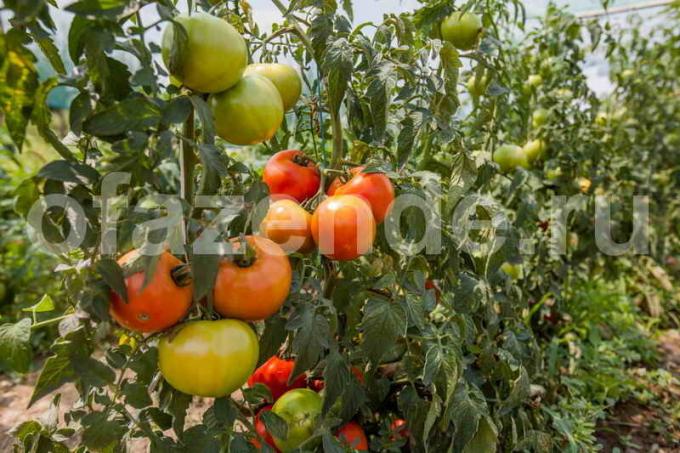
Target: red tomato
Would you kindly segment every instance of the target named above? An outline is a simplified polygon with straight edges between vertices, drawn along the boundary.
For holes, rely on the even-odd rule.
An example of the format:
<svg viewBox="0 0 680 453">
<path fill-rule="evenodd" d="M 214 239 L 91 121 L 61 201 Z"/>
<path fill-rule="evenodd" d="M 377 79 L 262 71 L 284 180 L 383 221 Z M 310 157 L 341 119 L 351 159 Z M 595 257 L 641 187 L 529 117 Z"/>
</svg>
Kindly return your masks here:
<svg viewBox="0 0 680 453">
<path fill-rule="evenodd" d="M 429 279 L 425 281 L 425 289 L 428 290 L 434 290 L 434 292 L 436 303 L 440 303 L 441 291 L 439 287 L 433 280 Z"/>
<path fill-rule="evenodd" d="M 369 252 L 372 248 L 376 233 L 376 224 L 369 205 L 359 197 L 351 195 L 335 195 L 324 200 L 317 208 L 312 217 L 311 227 L 313 238 L 321 253 L 331 259 L 338 260 L 351 260 Z"/>
<path fill-rule="evenodd" d="M 262 447 L 261 440 L 262 440 L 276 451 L 279 452 L 280 450 L 276 447 L 273 439 L 270 433 L 266 429 L 265 423 L 261 420 L 261 416 L 263 413 L 271 410 L 273 406 L 269 405 L 262 408 L 257 414 L 254 421 L 254 427 L 259 439 L 254 439 L 250 442 L 260 451 Z"/>
<path fill-rule="evenodd" d="M 247 382 L 250 388 L 259 383 L 266 385 L 270 390 L 274 401 L 289 390 L 297 388 L 305 388 L 306 378 L 304 374 L 298 376 L 289 386 L 288 381 L 290 376 L 293 371 L 295 363 L 293 360 L 288 360 L 282 359 L 276 356 L 274 356 L 269 359 L 252 374 Z"/>
<path fill-rule="evenodd" d="M 364 431 L 360 425 L 353 421 L 351 421 L 339 428 L 336 434 L 337 438 L 341 441 L 341 443 L 357 451 L 368 451 L 368 441 Z"/>
<path fill-rule="evenodd" d="M 146 277 L 144 272 L 137 272 L 124 278 L 127 292 L 127 302 L 115 292 L 111 292 L 110 314 L 119 324 L 128 329 L 136 332 L 151 333 L 167 329 L 178 323 L 188 312 L 192 303 L 193 286 L 189 280 L 184 286 L 179 286 L 173 275 L 183 263 L 168 252 L 163 252 L 159 258 L 149 283 L 144 285 Z M 132 250 L 119 259 L 118 263 L 122 266 L 132 261 L 138 257 L 140 251 Z"/>
<path fill-rule="evenodd" d="M 356 167 L 350 171 L 354 175 L 347 183 L 339 185 L 335 179 L 329 188 L 328 194 L 337 195 L 354 195 L 359 196 L 367 201 L 370 205 L 377 223 L 381 223 L 387 215 L 395 197 L 393 185 L 387 176 L 381 173 L 361 173 L 365 167 Z"/>
<path fill-rule="evenodd" d="M 268 187 L 272 196 L 281 195 L 294 198 L 301 203 L 315 195 L 319 189 L 320 183 L 320 174 L 317 165 L 301 151 L 297 150 L 285 150 L 275 154 L 270 158 L 265 166 L 263 176 L 263 180 Z"/>
<path fill-rule="evenodd" d="M 324 381 L 323 376 L 317 378 L 309 380 L 307 386 L 317 392 L 319 392 L 325 388 L 325 384 Z M 358 367 L 352 366 L 350 370 L 359 382 L 363 385 L 365 382 L 365 378 L 363 373 Z"/>
<path fill-rule="evenodd" d="M 410 436 L 410 432 L 407 427 L 407 422 L 403 419 L 398 418 L 393 421 L 390 426 L 390 430 L 393 434 L 389 437 L 394 441 L 400 439 L 406 439 Z"/>
</svg>

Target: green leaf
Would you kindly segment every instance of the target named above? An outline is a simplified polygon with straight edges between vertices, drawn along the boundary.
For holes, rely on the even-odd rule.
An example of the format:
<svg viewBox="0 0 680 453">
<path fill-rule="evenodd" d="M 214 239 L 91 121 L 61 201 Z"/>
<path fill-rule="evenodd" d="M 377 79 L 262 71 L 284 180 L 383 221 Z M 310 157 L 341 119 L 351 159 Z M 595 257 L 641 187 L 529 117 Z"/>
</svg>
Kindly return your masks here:
<svg viewBox="0 0 680 453">
<path fill-rule="evenodd" d="M 351 378 L 349 366 L 337 349 L 333 348 L 330 352 L 326 359 L 326 365 L 324 370 L 325 394 L 323 409 L 324 414 L 328 412 L 335 402 L 343 393 Z"/>
<path fill-rule="evenodd" d="M 230 430 L 239 414 L 238 408 L 234 404 L 230 398 L 219 398 L 214 400 L 213 405 L 204 413 L 203 422 L 211 431 L 222 432 Z"/>
<path fill-rule="evenodd" d="M 80 0 L 80 1 L 73 3 L 66 7 L 66 10 L 78 15 L 87 16 L 116 16 L 123 12 L 128 2 L 125 0 Z"/>
<path fill-rule="evenodd" d="M 38 45 L 43 53 L 54 69 L 59 75 L 66 75 L 66 70 L 58 50 L 56 46 L 48 33 L 41 28 L 37 23 L 36 23 L 29 27 L 31 31 L 34 40 Z"/>
<path fill-rule="evenodd" d="M 329 433 L 324 433 L 322 438 L 323 452 L 326 453 L 343 453 L 348 450 L 342 445 L 340 443 L 337 438 Z"/>
<path fill-rule="evenodd" d="M 266 429 L 273 436 L 280 439 L 287 439 L 288 435 L 288 426 L 286 421 L 282 418 L 276 414 L 271 411 L 266 411 L 261 413 L 261 419 L 265 425 Z"/>
<path fill-rule="evenodd" d="M 202 139 L 205 144 L 210 144 L 214 143 L 215 132 L 213 119 L 211 110 L 208 104 L 200 97 L 196 95 L 194 95 L 190 98 L 202 126 Z"/>
<path fill-rule="evenodd" d="M 93 412 L 89 413 L 82 418 L 81 423 L 84 427 L 82 435 L 82 443 L 89 448 L 98 451 L 113 450 L 116 446 L 120 444 L 127 431 L 127 427 L 122 420 L 112 419 L 108 419 L 108 412 Z"/>
<path fill-rule="evenodd" d="M 72 102 L 70 108 L 69 119 L 71 131 L 77 135 L 80 135 L 82 124 L 92 111 L 92 106 L 90 97 L 87 92 L 81 92 Z"/>
<path fill-rule="evenodd" d="M 193 105 L 190 98 L 187 96 L 179 96 L 174 98 L 167 103 L 163 109 L 163 123 L 168 124 L 179 124 L 184 122 L 190 115 L 193 109 Z"/>
<path fill-rule="evenodd" d="M 473 438 L 470 442 L 466 444 L 463 453 L 495 453 L 497 449 L 498 437 L 497 429 L 490 417 L 484 416 L 479 420 L 478 429 Z"/>
<path fill-rule="evenodd" d="M 328 320 L 321 313 L 317 313 L 314 307 L 306 304 L 296 311 L 287 324 L 287 329 L 296 331 L 292 344 L 292 349 L 297 358 L 293 372 L 293 376 L 297 376 L 309 369 L 313 368 L 318 362 L 324 350 L 329 347 L 330 327 Z"/>
<path fill-rule="evenodd" d="M 8 366 L 13 370 L 22 373 L 28 372 L 32 358 L 32 350 L 30 342 L 31 326 L 32 323 L 30 319 L 26 318 L 14 324 L 4 324 L 0 325 L 0 361 Z"/>
<path fill-rule="evenodd" d="M 274 355 L 275 355 L 287 337 L 286 326 L 286 319 L 282 317 L 277 313 L 265 321 L 264 331 L 260 338 L 260 354 L 258 364 L 259 366 Z"/>
<path fill-rule="evenodd" d="M 391 301 L 377 298 L 369 300 L 364 309 L 364 314 L 361 326 L 364 338 L 362 344 L 362 348 L 367 357 L 374 363 L 378 363 L 385 353 L 388 352 L 397 339 L 405 335 L 407 323 L 406 314 L 401 306 Z"/>
<path fill-rule="evenodd" d="M 221 450 L 219 441 L 207 427 L 203 425 L 196 425 L 185 431 L 181 437 L 182 443 L 188 447 L 185 451 L 199 453 L 220 453 Z"/>
<path fill-rule="evenodd" d="M 147 99 L 142 97 L 135 97 L 120 102 L 111 107 L 97 113 L 86 120 L 83 124 L 83 130 L 88 133 L 100 137 L 104 137 L 120 135 L 129 131 L 144 131 L 147 129 L 157 127 L 161 119 L 161 112 L 158 106 Z"/>
<path fill-rule="evenodd" d="M 38 177 L 63 182 L 71 182 L 77 184 L 88 185 L 99 181 L 99 173 L 93 168 L 89 166 L 75 162 L 63 160 L 55 160 L 42 167 L 38 174 Z"/>
<path fill-rule="evenodd" d="M 25 308 L 21 311 L 36 313 L 41 313 L 53 311 L 55 308 L 54 302 L 51 297 L 46 293 L 37 303 L 30 307 Z"/>
<path fill-rule="evenodd" d="M 526 369 L 522 366 L 520 366 L 519 375 L 516 380 L 512 384 L 512 388 L 508 397 L 502 404 L 499 413 L 502 416 L 508 414 L 515 408 L 527 401 L 530 396 L 530 391 L 531 383 Z"/>
<path fill-rule="evenodd" d="M 34 178 L 29 178 L 21 182 L 16 188 L 14 194 L 15 194 L 14 203 L 14 210 L 23 217 L 26 217 L 31 208 L 38 200 L 40 196 L 40 193 L 38 189 L 37 184 Z"/>
<path fill-rule="evenodd" d="M 148 386 L 142 383 L 130 382 L 125 382 L 122 388 L 122 393 L 125 397 L 126 403 L 132 407 L 138 409 L 142 409 L 153 404 L 148 392 Z"/>
<path fill-rule="evenodd" d="M 327 79 L 328 89 L 328 101 L 331 111 L 338 114 L 349 82 L 350 81 L 353 67 L 353 56 L 352 49 L 346 38 L 341 38 L 334 41 L 326 51 L 323 61 L 322 67 Z"/>
<path fill-rule="evenodd" d="M 60 140 L 51 127 L 52 117 L 52 113 L 47 104 L 47 98 L 52 89 L 58 86 L 58 82 L 56 78 L 51 78 L 44 81 L 36 91 L 34 100 L 35 104 L 31 119 L 35 123 L 42 138 L 46 140 L 60 155 L 64 159 L 70 160 L 74 159 L 72 152 Z"/>
<path fill-rule="evenodd" d="M 26 43 L 26 35 L 18 29 L 10 29 L 6 35 L 0 33 L 0 89 L 0 104 L 5 116 L 5 123 L 11 138 L 18 150 L 22 149 L 27 126 L 35 103 L 35 94 L 38 87 L 38 76 L 35 66 L 35 56 L 24 47 Z"/>
<path fill-rule="evenodd" d="M 117 262 L 113 259 L 103 257 L 97 264 L 97 270 L 108 286 L 120 296 L 126 303 L 128 302 L 127 293 L 127 288 L 125 282 L 125 276 L 123 270 Z"/>
<path fill-rule="evenodd" d="M 228 176 L 228 171 L 226 165 L 224 153 L 217 146 L 210 144 L 201 144 L 198 148 L 201 162 L 205 167 L 213 171 L 220 176 L 224 177 Z"/>
<path fill-rule="evenodd" d="M 191 270 L 193 278 L 194 292 L 194 300 L 198 302 L 207 296 L 212 295 L 212 291 L 214 287 L 216 277 L 219 270 L 219 266 L 222 256 L 213 254 L 211 255 L 193 255 L 191 262 Z"/>
</svg>

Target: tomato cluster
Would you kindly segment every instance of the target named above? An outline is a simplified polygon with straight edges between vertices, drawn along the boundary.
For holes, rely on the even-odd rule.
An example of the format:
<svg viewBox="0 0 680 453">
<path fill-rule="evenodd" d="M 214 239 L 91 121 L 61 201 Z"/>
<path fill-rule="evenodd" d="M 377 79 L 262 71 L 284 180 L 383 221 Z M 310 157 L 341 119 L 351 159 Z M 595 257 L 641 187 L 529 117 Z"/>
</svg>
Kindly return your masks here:
<svg viewBox="0 0 680 453">
<path fill-rule="evenodd" d="M 165 29 L 162 39 L 162 57 L 171 75 L 171 80 L 195 91 L 208 94 L 217 134 L 224 139 L 236 145 L 252 145 L 271 139 L 282 123 L 285 112 L 294 107 L 300 97 L 302 86 L 301 80 L 296 70 L 289 66 L 277 63 L 247 65 L 248 55 L 245 41 L 235 28 L 226 21 L 206 13 L 198 13 L 190 16 L 179 16 Z"/>
<path fill-rule="evenodd" d="M 260 449 L 263 442 L 278 451 L 283 452 L 293 451 L 310 438 L 315 430 L 318 419 L 321 413 L 323 399 L 319 392 L 323 391 L 324 386 L 321 378 L 309 379 L 303 374 L 292 379 L 292 375 L 295 365 L 294 361 L 274 356 L 268 360 L 251 375 L 247 382 L 250 388 L 260 383 L 269 389 L 274 401 L 273 405 L 267 404 L 258 411 L 254 421 L 255 431 L 258 437 L 252 440 L 253 445 Z M 345 445 L 359 451 L 368 451 L 368 440 L 362 427 L 353 420 L 339 427 L 335 436 Z M 286 439 L 277 438 L 268 432 L 265 424 L 262 419 L 263 415 L 266 411 L 271 411 L 285 421 L 288 427 L 288 435 Z M 364 375 L 358 368 L 353 367 L 352 372 L 360 382 L 364 382 Z"/>
<path fill-rule="evenodd" d="M 385 173 L 363 166 L 351 168 L 339 176 L 325 184 L 324 171 L 301 150 L 286 150 L 275 153 L 265 165 L 262 178 L 271 195 L 271 204 L 257 234 L 230 239 L 233 255 L 219 261 L 211 296 L 202 300 L 195 300 L 191 267 L 168 252 L 163 252 L 151 268 L 140 269 L 140 251 L 131 251 L 117 261 L 124 271 L 125 294 L 111 291 L 110 314 L 121 326 L 138 333 L 166 332 L 158 340 L 158 366 L 166 382 L 181 392 L 204 397 L 226 397 L 246 384 L 251 387 L 261 384 L 269 389 L 273 404 L 262 407 L 254 417 L 255 445 L 268 444 L 278 451 L 292 451 L 313 436 L 321 411 L 325 384 L 322 374 L 308 379 L 307 373 L 292 377 L 296 362 L 275 355 L 255 370 L 259 357 L 258 337 L 249 322 L 262 321 L 278 312 L 288 297 L 292 282 L 291 253 L 307 254 L 316 250 L 330 260 L 352 260 L 371 251 L 378 227 L 388 216 L 395 197 L 393 184 Z M 271 139 L 280 125 L 286 111 L 294 107 L 301 94 L 301 79 L 293 68 L 277 63 L 247 65 L 248 57 L 244 38 L 226 21 L 204 13 L 179 16 L 165 29 L 162 41 L 162 53 L 172 84 L 205 94 L 212 112 L 216 132 L 221 138 L 238 145 L 251 145 Z M 359 423 L 351 421 L 337 429 L 336 436 L 345 445 L 359 451 L 368 451 L 368 439 Z M 289 435 L 283 440 L 269 434 L 263 420 L 268 410 L 287 422 Z M 207 309 L 207 299 L 220 320 L 190 320 L 181 324 L 196 303 Z M 351 372 L 362 385 L 365 375 L 354 366 Z M 125 343 L 132 344 L 136 337 L 125 334 Z M 187 370 L 203 370 L 188 374 Z"/>
</svg>

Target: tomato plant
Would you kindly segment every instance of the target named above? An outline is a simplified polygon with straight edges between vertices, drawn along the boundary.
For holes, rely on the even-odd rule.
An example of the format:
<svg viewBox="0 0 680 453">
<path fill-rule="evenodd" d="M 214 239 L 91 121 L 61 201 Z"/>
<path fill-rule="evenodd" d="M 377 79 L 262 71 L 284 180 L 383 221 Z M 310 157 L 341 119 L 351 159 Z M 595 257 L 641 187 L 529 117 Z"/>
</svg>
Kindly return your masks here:
<svg viewBox="0 0 680 453">
<path fill-rule="evenodd" d="M 9 369 L 26 372 L 35 340 L 50 326 L 57 336 L 36 381 L 31 404 L 72 382 L 82 403 L 68 411 L 61 424 L 28 421 L 15 431 L 24 450 L 62 451 L 75 443 L 81 451 L 119 451 L 142 439 L 152 451 L 254 451 L 254 442 L 267 449 L 267 432 L 279 450 L 341 451 L 344 440 L 379 451 L 536 451 L 592 449 L 594 410 L 573 396 L 584 390 L 563 371 L 577 362 L 575 337 L 589 329 L 570 330 L 560 312 L 575 281 L 635 269 L 634 261 L 596 254 L 595 194 L 611 195 L 619 208 L 640 191 L 651 198 L 651 261 L 660 263 L 679 253 L 677 78 L 662 67 L 677 69 L 677 28 L 662 27 L 664 39 L 656 43 L 633 31 L 633 46 L 618 40 L 615 29 L 549 7 L 539 27 L 525 28 L 521 2 L 422 0 L 414 11 L 387 11 L 379 23 L 357 23 L 352 1 L 270 1 L 281 18 L 271 29 L 258 24 L 248 1 L 174 3 L 164 0 L 78 0 L 64 6 L 33 0 L 4 4 L 0 43 L 0 99 L 12 155 L 25 148 L 28 123 L 58 155 L 17 185 L 13 206 L 36 230 L 36 239 L 61 262 L 53 274 L 63 292 L 59 305 L 46 298 L 0 325 L 0 359 Z M 587 56 L 600 48 L 612 66 L 614 92 L 605 100 L 589 88 L 584 71 Z M 50 92 L 64 88 L 73 91 L 65 133 L 56 129 L 48 104 Z M 632 234 L 634 219 L 627 209 L 612 209 L 613 236 L 620 243 Z M 57 7 L 71 14 L 67 46 L 57 46 L 58 29 L 49 13 Z M 553 214 L 566 219 L 565 251 L 556 257 Z M 213 397 L 201 420 L 188 421 L 194 395 Z M 290 357 L 270 375 L 243 386 L 258 364 L 264 374 L 274 357 Z M 55 75 L 38 78 L 36 53 L 44 55 Z M 303 238 L 303 253 L 293 253 L 285 244 L 292 236 Z M 647 264 L 664 282 L 656 297 L 673 297 L 662 273 Z M 266 383 L 276 401 L 268 412 L 268 395 L 257 382 Z M 144 251 L 133 264 L 123 257 L 131 250 Z M 298 387 L 306 374 L 317 392 Z M 636 64 L 650 71 L 630 73 Z"/>
</svg>

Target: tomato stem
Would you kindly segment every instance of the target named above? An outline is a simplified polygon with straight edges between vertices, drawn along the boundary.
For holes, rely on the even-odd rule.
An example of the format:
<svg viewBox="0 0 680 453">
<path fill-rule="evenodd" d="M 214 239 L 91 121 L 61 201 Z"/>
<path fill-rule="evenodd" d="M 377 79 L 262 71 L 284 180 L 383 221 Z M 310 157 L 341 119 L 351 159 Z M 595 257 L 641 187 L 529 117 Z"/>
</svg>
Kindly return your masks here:
<svg viewBox="0 0 680 453">
<path fill-rule="evenodd" d="M 192 274 L 189 265 L 185 264 L 181 264 L 171 269 L 171 277 L 175 284 L 180 287 L 185 287 L 191 284 L 192 280 Z"/>
<path fill-rule="evenodd" d="M 194 114 L 193 109 L 184 123 L 182 133 L 185 139 L 181 141 L 180 168 L 181 175 L 180 186 L 180 196 L 191 206 L 193 206 L 193 182 L 194 170 L 196 163 L 196 158 L 194 148 L 195 131 L 194 120 Z M 183 231 L 182 231 L 185 244 L 189 244 L 189 235 L 187 223 L 188 219 L 182 225 Z"/>
</svg>

